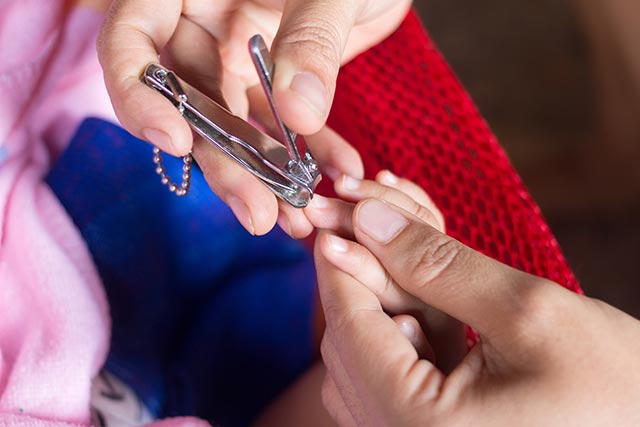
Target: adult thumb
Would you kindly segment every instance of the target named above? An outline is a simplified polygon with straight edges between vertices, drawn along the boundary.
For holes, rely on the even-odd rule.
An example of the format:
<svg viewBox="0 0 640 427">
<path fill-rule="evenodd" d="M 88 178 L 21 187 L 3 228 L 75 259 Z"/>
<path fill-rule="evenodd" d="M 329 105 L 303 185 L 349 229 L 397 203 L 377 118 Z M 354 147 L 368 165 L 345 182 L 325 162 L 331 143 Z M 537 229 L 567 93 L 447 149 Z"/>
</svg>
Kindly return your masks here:
<svg viewBox="0 0 640 427">
<path fill-rule="evenodd" d="M 296 132 L 307 135 L 315 133 L 321 129 L 327 119 L 335 90 L 337 76 L 349 34 L 356 21 L 362 2 L 358 0 L 349 1 L 335 0 L 288 0 L 285 5 L 281 23 L 272 47 L 272 53 L 275 65 L 273 85 L 275 103 L 285 123 Z"/>
<path fill-rule="evenodd" d="M 358 203 L 353 214 L 354 233 L 358 241 L 373 253 L 398 285 L 424 302 L 472 326 L 482 335 L 493 337 L 496 332 L 505 333 L 509 325 L 518 325 L 522 315 L 527 313 L 526 306 L 538 289 L 561 288 L 548 281 L 512 268 L 483 255 L 410 215 L 399 208 L 376 199 L 368 199 Z"/>
</svg>

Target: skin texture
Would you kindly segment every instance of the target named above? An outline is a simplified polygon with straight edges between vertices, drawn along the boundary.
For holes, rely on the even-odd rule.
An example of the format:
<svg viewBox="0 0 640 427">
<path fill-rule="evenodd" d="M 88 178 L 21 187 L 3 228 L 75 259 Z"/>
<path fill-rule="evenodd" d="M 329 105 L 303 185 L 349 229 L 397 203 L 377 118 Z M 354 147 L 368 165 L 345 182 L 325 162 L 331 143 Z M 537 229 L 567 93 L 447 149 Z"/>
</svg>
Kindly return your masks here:
<svg viewBox="0 0 640 427">
<path fill-rule="evenodd" d="M 409 426 L 418 425 L 639 425 L 640 371 L 638 364 L 640 328 L 638 321 L 603 303 L 571 293 L 550 282 L 511 269 L 477 253 L 442 234 L 437 212 L 426 213 L 394 193 L 354 195 L 343 187 L 343 196 L 350 194 L 356 205 L 317 199 L 304 217 L 281 206 L 246 175 L 197 141 L 192 150 L 215 190 L 230 204 L 245 227 L 255 235 L 268 231 L 276 220 L 293 236 L 307 235 L 314 224 L 328 229 L 317 238 L 316 253 L 320 292 L 327 325 L 321 349 L 327 368 L 322 397 L 333 419 L 342 426 L 369 425 Z M 356 2 L 318 1 L 260 2 L 224 1 L 211 8 L 211 2 L 122 0 L 114 3 L 101 35 L 99 50 L 109 90 L 121 122 L 135 135 L 146 138 L 172 154 L 181 155 L 192 149 L 192 134 L 174 110 L 159 98 L 151 96 L 138 81 L 141 70 L 161 52 L 181 75 L 221 102 L 224 96 L 233 112 L 246 118 L 250 111 L 260 117 L 264 110 L 254 98 L 255 77 L 243 63 L 244 44 L 253 33 L 261 32 L 271 44 L 278 68 L 274 83 L 276 102 L 287 125 L 306 135 L 321 131 L 332 99 L 338 65 L 383 37 L 399 24 L 409 2 Z M 472 325 L 481 334 L 481 342 L 459 363 L 455 343 L 439 342 L 427 320 L 431 311 L 456 327 L 444 313 Z M 361 163 L 345 142 L 326 134 L 316 138 L 315 155 L 324 156 L 323 167 L 361 178 Z M 312 391 L 323 374 L 321 366 L 310 372 Z M 103 8 L 105 1 L 81 0 L 86 4 Z M 334 211 L 333 218 L 312 211 Z"/>
<path fill-rule="evenodd" d="M 359 154 L 324 126 L 333 97 L 338 69 L 341 64 L 384 38 L 398 26 L 410 6 L 410 1 L 268 0 L 227 0 L 214 2 L 207 0 L 113 0 L 98 41 L 98 54 L 104 70 L 106 85 L 119 120 L 128 131 L 155 144 L 165 152 L 183 156 L 191 150 L 213 190 L 229 204 L 241 223 L 251 234 L 265 234 L 277 221 L 284 230 L 294 237 L 304 237 L 314 229 L 302 213 L 278 202 L 275 196 L 248 173 L 215 149 L 192 135 L 188 125 L 173 106 L 141 83 L 140 76 L 146 66 L 160 59 L 187 81 L 222 104 L 226 103 L 233 113 L 242 117 L 252 116 L 259 120 L 267 117 L 264 100 L 257 89 L 258 79 L 247 52 L 247 42 L 252 35 L 260 32 L 271 47 L 276 66 L 273 85 L 275 102 L 285 123 L 295 131 L 306 136 L 324 174 L 334 178 L 343 173 L 362 178 L 363 170 Z"/>
<path fill-rule="evenodd" d="M 413 212 L 419 220 L 432 223 L 441 230 L 445 230 L 442 216 L 426 193 L 419 187 L 409 181 L 398 178 L 388 171 L 383 171 L 377 175 L 376 180 L 358 180 L 344 176 L 336 181 L 335 190 L 344 198 L 340 200 L 315 196 L 310 206 L 305 209 L 305 213 L 318 228 L 333 228 L 343 223 L 344 218 L 349 218 L 343 231 L 343 236 L 353 236 L 354 231 L 350 220 L 357 201 L 367 198 L 375 197 L 397 205 L 408 211 Z M 466 352 L 463 327 L 460 323 L 436 310 L 428 308 L 421 311 L 411 310 L 415 316 L 400 314 L 391 317 L 398 331 L 406 336 L 422 356 L 435 363 L 447 372 L 454 364 L 460 361 Z M 335 424 L 323 406 L 321 400 L 321 389 L 326 373 L 326 369 L 323 362 L 319 362 L 269 406 L 258 420 L 252 424 L 261 427 L 291 427 L 304 425 L 310 427 L 330 426 Z M 388 298 L 398 307 L 417 306 L 415 298 L 405 293 L 399 293 Z M 435 352 L 431 344 L 438 344 L 439 352 Z M 426 330 L 432 343 L 427 340 L 422 328 Z M 378 275 L 380 270 L 372 272 Z M 325 330 L 322 324 L 321 331 Z"/>
<path fill-rule="evenodd" d="M 328 371 L 323 387 L 323 400 L 330 414 L 340 426 L 432 426 L 451 425 L 532 426 L 639 425 L 640 417 L 637 402 L 640 397 L 640 322 L 605 303 L 572 293 L 554 283 L 516 270 L 490 259 L 452 239 L 438 230 L 437 221 L 417 217 L 414 211 L 387 199 L 364 198 L 352 209 L 348 225 L 320 232 L 315 249 L 320 294 L 327 324 L 321 351 Z M 474 327 L 481 336 L 481 342 L 449 371 L 434 363 L 425 348 L 431 347 L 436 355 L 446 343 L 434 343 L 420 321 L 411 323 L 401 330 L 392 317 L 404 311 L 415 315 L 434 308 Z"/>
</svg>

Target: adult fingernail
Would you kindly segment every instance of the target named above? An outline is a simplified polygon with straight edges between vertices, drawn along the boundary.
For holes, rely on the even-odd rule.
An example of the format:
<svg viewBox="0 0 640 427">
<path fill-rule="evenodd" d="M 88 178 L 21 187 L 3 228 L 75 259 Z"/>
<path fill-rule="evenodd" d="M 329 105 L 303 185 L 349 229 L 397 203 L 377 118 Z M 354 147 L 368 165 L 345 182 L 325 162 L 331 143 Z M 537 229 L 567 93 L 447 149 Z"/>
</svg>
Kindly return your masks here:
<svg viewBox="0 0 640 427">
<path fill-rule="evenodd" d="M 393 239 L 398 233 L 408 225 L 408 220 L 399 212 L 388 205 L 378 200 L 373 199 L 364 202 L 360 207 L 357 214 L 357 220 L 358 228 L 374 240 L 380 243 L 387 243 Z"/>
<path fill-rule="evenodd" d="M 342 254 L 347 252 L 348 248 L 347 241 L 337 236 L 333 235 L 327 235 L 327 241 L 330 249 L 335 253 L 340 253 Z"/>
<path fill-rule="evenodd" d="M 152 128 L 146 128 L 142 130 L 142 134 L 145 140 L 146 140 L 154 145 L 164 151 L 174 151 L 175 148 L 172 141 L 171 137 L 166 133 L 160 130 Z"/>
<path fill-rule="evenodd" d="M 232 195 L 227 201 L 228 204 L 231 209 L 236 217 L 247 231 L 252 235 L 255 235 L 255 231 L 252 220 L 249 208 L 242 200 Z"/>
<path fill-rule="evenodd" d="M 328 97 L 327 92 L 322 82 L 315 74 L 308 72 L 298 72 L 293 78 L 290 85 L 290 89 L 300 95 L 301 97 L 317 115 L 323 117 L 327 114 L 328 106 Z"/>
</svg>

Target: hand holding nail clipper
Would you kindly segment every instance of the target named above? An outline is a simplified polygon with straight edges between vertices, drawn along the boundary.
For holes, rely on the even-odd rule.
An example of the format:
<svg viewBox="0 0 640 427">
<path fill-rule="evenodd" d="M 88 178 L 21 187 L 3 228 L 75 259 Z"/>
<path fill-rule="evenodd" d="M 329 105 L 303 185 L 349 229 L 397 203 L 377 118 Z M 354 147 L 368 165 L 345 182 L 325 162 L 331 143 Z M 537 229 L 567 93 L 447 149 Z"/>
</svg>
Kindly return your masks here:
<svg viewBox="0 0 640 427">
<path fill-rule="evenodd" d="M 253 34 L 262 34 L 271 49 L 275 66 L 273 77 L 273 102 L 282 119 L 291 131 L 303 135 L 322 173 L 334 179 L 342 173 L 362 178 L 363 170 L 359 154 L 336 134 L 324 126 L 334 94 L 337 73 L 341 64 L 383 39 L 397 27 L 408 11 L 410 0 L 392 1 L 287 0 L 283 2 L 238 0 L 211 1 L 205 0 L 114 0 L 99 37 L 98 53 L 114 108 L 122 125 L 133 134 L 152 143 L 160 150 L 176 156 L 184 156 L 191 152 L 214 192 L 229 205 L 245 228 L 253 234 L 265 234 L 277 222 L 293 237 L 304 237 L 314 230 L 302 212 L 279 198 L 253 174 L 212 144 L 192 135 L 189 125 L 173 102 L 146 88 L 140 78 L 150 64 L 160 64 L 219 105 L 245 121 L 250 115 L 259 121 L 267 114 L 263 95 L 254 89 L 261 83 L 245 47 Z M 182 185 L 174 182 L 176 193 Z"/>
</svg>

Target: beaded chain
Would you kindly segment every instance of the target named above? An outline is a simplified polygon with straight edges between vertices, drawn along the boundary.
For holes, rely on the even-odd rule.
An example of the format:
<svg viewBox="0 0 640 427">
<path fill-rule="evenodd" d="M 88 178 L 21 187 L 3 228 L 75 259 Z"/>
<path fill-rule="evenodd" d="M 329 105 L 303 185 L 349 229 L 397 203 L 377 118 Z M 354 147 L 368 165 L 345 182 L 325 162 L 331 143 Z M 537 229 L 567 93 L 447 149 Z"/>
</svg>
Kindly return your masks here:
<svg viewBox="0 0 640 427">
<path fill-rule="evenodd" d="M 153 152 L 154 156 L 153 161 L 156 165 L 156 173 L 160 175 L 162 184 L 167 185 L 170 191 L 180 197 L 187 195 L 190 187 L 191 172 L 193 160 L 191 153 L 190 153 L 183 157 L 183 168 L 182 182 L 179 186 L 171 180 L 171 179 L 166 173 L 162 158 L 162 152 L 158 147 L 154 147 Z"/>
</svg>

